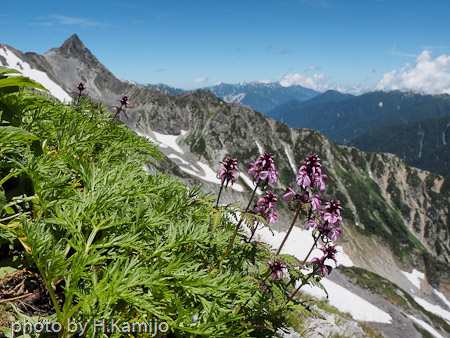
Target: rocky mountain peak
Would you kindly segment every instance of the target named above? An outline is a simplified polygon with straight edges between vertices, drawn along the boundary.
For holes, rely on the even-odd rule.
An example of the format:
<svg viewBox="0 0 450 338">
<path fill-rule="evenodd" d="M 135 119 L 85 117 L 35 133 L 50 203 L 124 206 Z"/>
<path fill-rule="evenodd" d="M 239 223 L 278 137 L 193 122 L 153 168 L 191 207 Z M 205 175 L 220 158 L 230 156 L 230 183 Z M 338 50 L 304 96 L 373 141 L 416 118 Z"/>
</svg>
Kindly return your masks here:
<svg viewBox="0 0 450 338">
<path fill-rule="evenodd" d="M 76 50 L 86 49 L 85 45 L 83 43 L 80 39 L 77 34 L 74 34 L 66 40 L 61 47 L 61 49 L 68 52 Z"/>
<path fill-rule="evenodd" d="M 46 55 L 53 54 L 58 54 L 66 58 L 75 58 L 84 61 L 88 62 L 99 61 L 95 57 L 90 51 L 83 43 L 76 33 L 74 34 L 64 42 L 61 47 L 52 49 L 46 53 Z"/>
</svg>

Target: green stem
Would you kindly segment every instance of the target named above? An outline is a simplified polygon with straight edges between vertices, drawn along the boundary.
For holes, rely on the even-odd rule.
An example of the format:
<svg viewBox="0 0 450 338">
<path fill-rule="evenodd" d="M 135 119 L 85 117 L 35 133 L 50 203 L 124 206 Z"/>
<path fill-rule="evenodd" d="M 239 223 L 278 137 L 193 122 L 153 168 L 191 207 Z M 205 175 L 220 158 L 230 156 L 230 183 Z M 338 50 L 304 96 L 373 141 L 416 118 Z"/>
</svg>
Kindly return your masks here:
<svg viewBox="0 0 450 338">
<path fill-rule="evenodd" d="M 282 242 L 275 255 L 276 257 L 280 252 L 284 245 L 292 230 L 296 221 L 301 210 L 302 205 L 299 201 L 297 209 L 291 224 Z"/>
<path fill-rule="evenodd" d="M 251 241 L 254 235 L 255 234 L 259 224 L 261 223 L 257 222 L 255 226 L 254 227 L 253 229 L 252 227 L 251 234 L 251 235 L 248 241 L 248 242 L 252 242 Z"/>
<path fill-rule="evenodd" d="M 309 274 L 307 278 L 304 280 L 303 280 L 301 284 L 293 293 L 288 299 L 285 303 L 281 309 L 281 310 L 294 298 L 297 293 L 308 281 L 317 271 L 317 267 L 318 269 L 317 265 L 313 270 L 311 274 Z"/>
<path fill-rule="evenodd" d="M 235 239 L 239 230 L 241 224 L 243 220 L 245 215 L 250 207 L 260 182 L 260 180 L 258 180 L 256 185 L 254 189 L 248 204 L 240 218 L 239 222 L 237 224 L 231 239 L 225 252 L 218 262 L 213 266 L 210 268 L 209 273 L 216 268 L 218 268 L 223 260 L 225 259 L 231 250 Z"/>
<path fill-rule="evenodd" d="M 302 263 L 302 266 L 304 266 L 306 262 L 313 250 L 316 246 L 318 240 L 320 236 L 320 233 L 315 239 L 314 243 Z"/>
<path fill-rule="evenodd" d="M 218 207 L 219 201 L 223 188 L 223 182 L 222 180 L 222 184 L 221 184 L 217 199 L 215 208 L 217 209 Z"/>
<path fill-rule="evenodd" d="M 50 281 L 46 278 L 42 268 L 37 259 L 35 259 L 36 265 L 44 282 L 46 285 L 51 299 L 54 306 L 58 321 L 60 322 L 63 327 L 64 327 L 64 320 L 63 315 L 59 307 L 58 302 L 54 293 L 51 281 Z"/>
</svg>

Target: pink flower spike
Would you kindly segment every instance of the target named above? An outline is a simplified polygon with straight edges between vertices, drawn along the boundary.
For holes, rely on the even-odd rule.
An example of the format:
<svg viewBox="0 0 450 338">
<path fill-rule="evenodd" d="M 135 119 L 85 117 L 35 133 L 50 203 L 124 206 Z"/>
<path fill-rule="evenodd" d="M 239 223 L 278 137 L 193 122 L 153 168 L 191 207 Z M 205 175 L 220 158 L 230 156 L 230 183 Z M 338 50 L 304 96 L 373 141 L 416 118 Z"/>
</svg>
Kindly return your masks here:
<svg viewBox="0 0 450 338">
<path fill-rule="evenodd" d="M 273 263 L 271 261 L 267 261 L 268 265 L 269 263 L 270 268 L 272 271 L 273 277 L 272 275 L 272 280 L 276 280 L 274 279 L 282 277 L 281 276 L 282 269 L 287 268 L 287 266 L 279 259 L 275 259 Z"/>
<path fill-rule="evenodd" d="M 233 158 L 227 158 L 227 159 L 220 163 L 224 166 L 223 167 L 219 172 L 217 176 L 221 181 L 223 185 L 224 183 L 226 188 L 230 182 L 232 184 L 231 185 L 237 181 L 238 177 L 238 172 L 239 170 L 237 166 L 237 160 Z"/>
</svg>

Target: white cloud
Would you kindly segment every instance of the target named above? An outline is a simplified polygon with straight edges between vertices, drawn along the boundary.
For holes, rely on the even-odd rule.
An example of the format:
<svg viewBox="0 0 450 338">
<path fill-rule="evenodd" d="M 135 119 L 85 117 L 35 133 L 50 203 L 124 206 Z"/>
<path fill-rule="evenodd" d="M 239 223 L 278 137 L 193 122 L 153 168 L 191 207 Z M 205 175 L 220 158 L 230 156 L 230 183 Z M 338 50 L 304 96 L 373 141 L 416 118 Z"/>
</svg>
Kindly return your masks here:
<svg viewBox="0 0 450 338">
<path fill-rule="evenodd" d="M 319 91 L 323 91 L 331 89 L 330 85 L 324 81 L 326 74 L 315 74 L 311 76 L 307 76 L 297 73 L 289 74 L 283 76 L 279 82 L 282 86 L 287 87 L 294 85 L 299 85 L 315 90 Z"/>
<path fill-rule="evenodd" d="M 397 44 L 395 44 L 392 49 L 391 51 L 385 52 L 394 55 L 409 57 L 417 57 L 417 55 L 415 54 L 407 53 L 399 51 L 397 51 Z"/>
<path fill-rule="evenodd" d="M 89 19 L 83 18 L 74 17 L 70 17 L 62 15 L 50 15 L 51 18 L 56 20 L 58 23 L 66 25 L 75 25 L 85 27 L 95 27 L 95 26 L 99 27 L 113 26 L 110 24 L 101 22 L 93 21 Z"/>
<path fill-rule="evenodd" d="M 407 63 L 398 70 L 392 70 L 384 74 L 382 78 L 376 86 L 376 90 L 412 90 L 429 94 L 450 93 L 450 56 L 443 54 L 433 59 L 430 51 L 424 50 L 416 59 L 414 64 Z"/>
<path fill-rule="evenodd" d="M 195 80 L 194 78 L 194 83 L 198 84 L 199 83 L 203 83 L 208 81 L 210 79 L 206 78 L 196 78 Z"/>
</svg>

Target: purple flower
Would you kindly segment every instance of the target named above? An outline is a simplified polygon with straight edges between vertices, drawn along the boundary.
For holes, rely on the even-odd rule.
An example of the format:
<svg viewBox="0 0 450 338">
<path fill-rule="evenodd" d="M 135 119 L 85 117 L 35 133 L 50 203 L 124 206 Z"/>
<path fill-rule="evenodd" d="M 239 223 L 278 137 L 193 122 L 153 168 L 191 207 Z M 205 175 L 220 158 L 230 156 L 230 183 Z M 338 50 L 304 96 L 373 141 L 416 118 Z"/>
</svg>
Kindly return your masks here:
<svg viewBox="0 0 450 338">
<path fill-rule="evenodd" d="M 315 182 L 315 187 L 320 189 L 320 191 L 323 191 L 325 189 L 328 177 L 327 175 L 323 174 L 319 175 L 317 175 L 314 184 Z"/>
<path fill-rule="evenodd" d="M 276 199 L 277 195 L 271 191 L 267 191 L 265 196 L 259 199 L 257 203 L 258 205 L 261 204 L 266 205 L 267 207 L 276 209 L 275 202 L 279 201 Z"/>
<path fill-rule="evenodd" d="M 329 238 L 331 241 L 335 242 L 339 237 L 341 233 L 341 229 L 338 227 L 330 226 L 329 223 L 325 222 L 325 224 L 321 223 L 317 224 L 317 228 L 321 235 L 322 236 Z"/>
<path fill-rule="evenodd" d="M 287 201 L 294 200 L 292 201 L 305 203 L 309 202 L 309 194 L 305 189 L 301 195 L 295 192 L 292 188 L 288 187 L 286 189 L 286 193 L 282 198 Z"/>
<path fill-rule="evenodd" d="M 129 97 L 127 96 L 123 96 L 122 99 L 118 100 L 121 104 L 122 106 L 126 106 L 129 105 Z"/>
<path fill-rule="evenodd" d="M 297 199 L 300 195 L 294 191 L 294 190 L 287 186 L 285 195 L 282 196 L 283 199 L 287 201 L 291 200 L 292 198 Z"/>
<path fill-rule="evenodd" d="M 250 163 L 248 169 L 248 174 L 253 177 L 253 181 L 259 180 L 263 181 L 267 181 L 271 184 L 275 184 L 278 180 L 279 173 L 275 169 L 273 158 L 272 154 L 266 152 L 262 155 L 260 157 L 255 163 Z"/>
<path fill-rule="evenodd" d="M 309 264 L 312 265 L 316 265 L 318 269 L 320 269 L 323 276 L 329 275 L 332 271 L 332 267 L 328 265 L 324 264 L 327 259 L 331 259 L 337 262 L 336 259 L 335 255 L 337 251 L 334 245 L 328 245 L 324 247 L 319 248 L 321 249 L 324 254 L 320 259 L 316 257 L 311 260 Z"/>
<path fill-rule="evenodd" d="M 279 173 L 271 168 L 270 168 L 266 171 L 261 171 L 259 174 L 259 178 L 262 180 L 264 180 L 268 179 L 268 181 L 270 184 L 274 184 L 276 183 L 278 179 Z"/>
<path fill-rule="evenodd" d="M 341 229 L 337 227 L 331 226 L 330 225 L 329 234 L 328 236 L 331 241 L 336 242 L 339 237 L 341 233 Z"/>
<path fill-rule="evenodd" d="M 307 172 L 302 170 L 303 169 L 299 169 L 296 179 L 297 184 L 302 187 L 305 188 L 311 184 L 311 180 Z"/>
<path fill-rule="evenodd" d="M 313 195 L 309 200 L 310 204 L 311 202 L 311 207 L 313 211 L 319 209 L 323 200 L 323 198 L 319 195 Z"/>
<path fill-rule="evenodd" d="M 335 255 L 337 252 L 337 250 L 335 246 L 333 245 L 328 245 L 320 248 L 324 254 L 325 255 L 321 258 L 324 259 L 331 259 L 337 262 Z"/>
<path fill-rule="evenodd" d="M 282 268 L 283 269 L 288 267 L 279 259 L 275 259 L 274 262 L 268 261 L 267 262 L 269 265 L 272 272 L 272 280 L 276 280 L 274 279 L 279 278 L 281 277 Z"/>
<path fill-rule="evenodd" d="M 310 262 L 310 265 L 317 265 L 318 269 L 320 269 L 322 274 L 322 276 L 326 276 L 330 274 L 332 270 L 332 267 L 329 265 L 324 264 L 324 261 L 315 257 L 317 258 L 313 258 Z"/>
<path fill-rule="evenodd" d="M 305 188 L 311 185 L 315 188 L 319 188 L 319 189 L 324 191 L 328 176 L 321 173 L 321 168 L 320 159 L 317 154 L 313 154 L 308 156 L 305 160 L 303 164 L 300 168 L 297 174 L 296 179 L 297 184 L 302 187 Z"/>
<path fill-rule="evenodd" d="M 337 223 L 340 227 L 342 220 L 342 218 L 340 214 L 340 210 L 343 208 L 340 205 L 340 201 L 332 200 L 331 202 L 327 202 L 326 206 L 325 207 L 324 220 L 329 222 L 331 224 Z"/>
<path fill-rule="evenodd" d="M 277 201 L 277 195 L 275 194 L 271 191 L 267 191 L 265 196 L 259 199 L 254 207 L 253 212 L 265 218 L 268 223 L 275 223 L 277 220 L 276 206 L 275 202 Z"/>
<path fill-rule="evenodd" d="M 307 225 L 307 230 L 309 230 L 311 228 L 315 228 L 318 224 L 316 220 L 312 218 L 308 220 Z"/>
<path fill-rule="evenodd" d="M 82 82 L 78 82 L 80 83 L 77 85 L 77 89 L 81 92 L 80 93 L 87 88 L 86 87 Z"/>
<path fill-rule="evenodd" d="M 228 158 L 221 162 L 221 164 L 225 167 L 220 170 L 220 171 L 217 176 L 221 181 L 227 187 L 231 181 L 231 185 L 237 181 L 238 175 L 237 159 L 232 158 Z"/>
</svg>

